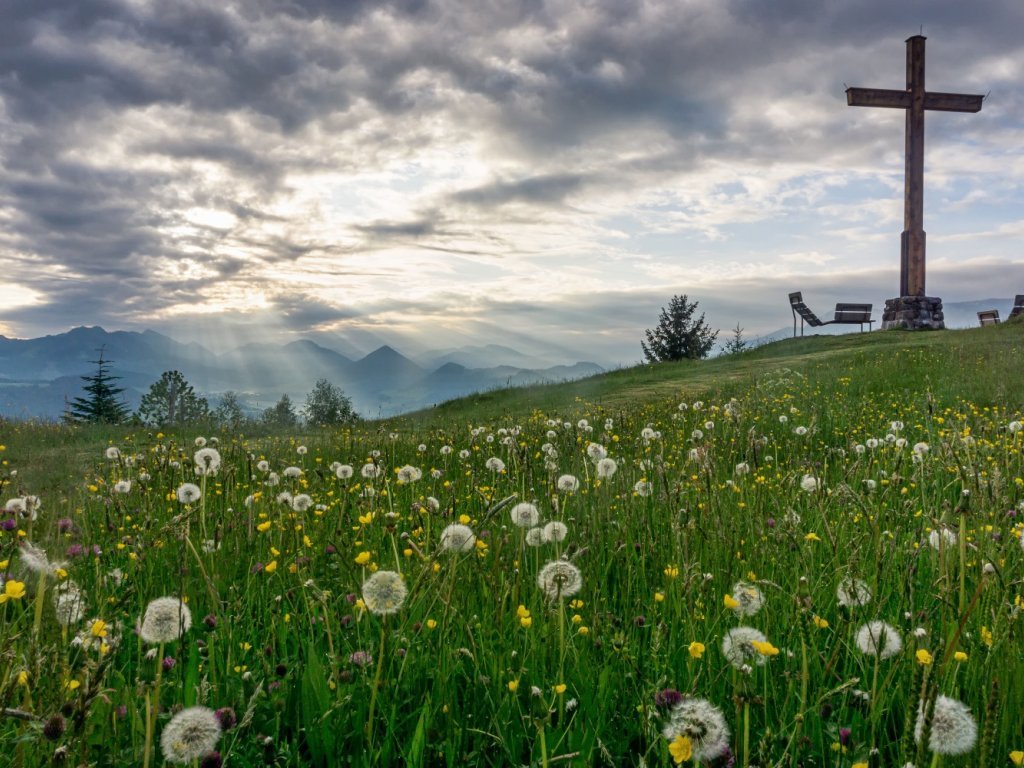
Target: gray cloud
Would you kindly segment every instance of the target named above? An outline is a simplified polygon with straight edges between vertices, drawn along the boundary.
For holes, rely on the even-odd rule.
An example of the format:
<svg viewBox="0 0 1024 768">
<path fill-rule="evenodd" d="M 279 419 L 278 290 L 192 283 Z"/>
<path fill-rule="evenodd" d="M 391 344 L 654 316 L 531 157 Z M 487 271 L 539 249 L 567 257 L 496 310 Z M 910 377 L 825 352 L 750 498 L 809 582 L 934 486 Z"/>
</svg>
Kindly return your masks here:
<svg viewBox="0 0 1024 768">
<path fill-rule="evenodd" d="M 767 262 L 769 253 L 850 248 L 846 235 L 866 244 L 884 226 L 870 200 L 899 194 L 902 133 L 889 114 L 845 108 L 843 84 L 896 88 L 902 86 L 902 40 L 923 25 L 929 42 L 929 84 L 942 90 L 993 90 L 981 115 L 929 117 L 929 178 L 950 194 L 929 196 L 929 205 L 976 212 L 985 202 L 953 186 L 966 176 L 1005 202 L 1020 200 L 1020 150 L 1023 5 L 1012 0 L 819 3 L 807 0 L 705 2 L 701 3 L 541 0 L 503 2 L 259 0 L 238 4 L 12 0 L 0 13 L 0 262 L 8 281 L 35 291 L 39 301 L 0 309 L 5 326 L 26 335 L 89 322 L 129 327 L 252 290 L 262 291 L 284 334 L 360 322 L 385 324 L 403 309 L 441 323 L 454 306 L 478 337 L 523 323 L 535 344 L 549 328 L 577 329 L 611 322 L 624 334 L 643 321 L 632 287 L 622 302 L 599 298 L 629 262 L 654 274 L 667 251 L 683 252 L 696 269 L 726 261 Z M 533 301 L 467 301 L 474 289 L 493 296 L 544 276 L 566 288 Z M 468 283 L 455 299 L 437 301 L 421 294 L 416 278 L 403 278 L 403 259 L 421 278 Z M 930 280 L 950 292 L 993 285 L 951 266 L 933 270 Z M 963 243 L 1008 242 L 1014 233 L 962 220 Z M 756 231 L 739 244 L 740 227 L 804 219 L 789 239 Z M 762 311 L 755 289 L 773 284 L 764 271 L 751 285 L 752 315 Z M 1000 270 L 1010 270 L 998 243 L 985 246 Z M 657 305 L 671 289 L 660 286 L 648 296 Z M 828 297 L 859 287 L 856 275 Z M 717 294 L 700 283 L 710 310 Z M 555 346 L 578 350 L 579 335 Z M 943 256 L 939 227 L 934 252 Z"/>
</svg>

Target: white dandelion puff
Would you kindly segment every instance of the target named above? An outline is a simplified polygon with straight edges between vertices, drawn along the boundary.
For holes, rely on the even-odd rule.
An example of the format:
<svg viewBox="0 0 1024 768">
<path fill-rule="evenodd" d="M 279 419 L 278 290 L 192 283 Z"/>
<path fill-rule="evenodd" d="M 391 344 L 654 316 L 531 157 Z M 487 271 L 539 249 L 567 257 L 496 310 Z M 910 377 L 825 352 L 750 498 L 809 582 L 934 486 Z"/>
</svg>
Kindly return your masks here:
<svg viewBox="0 0 1024 768">
<path fill-rule="evenodd" d="M 505 469 L 505 463 L 499 457 L 489 457 L 485 463 L 485 467 L 492 472 L 497 473 L 503 472 Z"/>
<path fill-rule="evenodd" d="M 544 530 L 540 527 L 533 527 L 527 531 L 525 541 L 528 546 L 535 547 L 541 546 L 544 542 Z"/>
<path fill-rule="evenodd" d="M 447 551 L 463 553 L 471 551 L 475 547 L 476 537 L 472 530 L 466 525 L 456 523 L 448 526 L 441 532 L 440 544 L 442 548 Z"/>
<path fill-rule="evenodd" d="M 387 615 L 397 613 L 402 606 L 408 594 L 408 590 L 401 575 L 393 571 L 382 570 L 374 573 L 365 581 L 362 587 L 362 596 L 368 610 L 376 615 Z"/>
<path fill-rule="evenodd" d="M 213 448 L 207 447 L 201 449 L 194 454 L 194 461 L 195 471 L 198 476 L 211 476 L 216 475 L 220 468 L 222 461 L 220 452 Z"/>
<path fill-rule="evenodd" d="M 841 581 L 836 590 L 837 598 L 840 605 L 844 607 L 853 607 L 865 605 L 871 601 L 872 597 L 872 593 L 866 582 L 856 578 L 848 576 Z"/>
<path fill-rule="evenodd" d="M 596 474 L 599 479 L 606 480 L 612 478 L 616 472 L 618 468 L 617 464 L 613 458 L 603 457 L 596 463 Z"/>
<path fill-rule="evenodd" d="M 695 763 L 710 762 L 726 754 L 730 738 L 730 731 L 721 710 L 706 700 L 697 698 L 685 697 L 670 711 L 669 720 L 661 733 L 670 743 L 679 737 L 689 738 L 692 748 L 691 758 Z"/>
<path fill-rule="evenodd" d="M 213 710 L 202 706 L 194 706 L 182 710 L 175 715 L 166 726 L 161 736 L 161 748 L 165 759 L 172 764 L 189 764 L 214 751 L 222 733 L 220 721 Z"/>
<path fill-rule="evenodd" d="M 539 511 L 535 505 L 527 502 L 522 502 L 512 507 L 510 511 L 510 516 L 513 523 L 517 526 L 524 528 L 530 528 L 537 525 L 539 518 Z"/>
<path fill-rule="evenodd" d="M 939 529 L 931 531 L 928 536 L 928 542 L 931 547 L 937 551 L 944 547 L 949 548 L 956 545 L 958 540 L 956 532 L 950 529 L 944 527 Z"/>
<path fill-rule="evenodd" d="M 201 496 L 201 489 L 196 485 L 192 483 L 183 483 L 178 488 L 176 493 L 178 501 L 183 504 L 190 504 L 199 500 Z"/>
<path fill-rule="evenodd" d="M 897 630 L 891 625 L 879 620 L 862 625 L 858 630 L 855 636 L 855 642 L 862 653 L 880 658 L 884 660 L 899 654 L 903 647 L 902 640 Z"/>
<path fill-rule="evenodd" d="M 551 521 L 544 526 L 542 530 L 543 538 L 544 542 L 554 543 L 563 541 L 566 537 L 568 532 L 567 526 L 563 523 L 559 521 Z"/>
<path fill-rule="evenodd" d="M 347 480 L 353 477 L 354 471 L 353 467 L 347 464 L 341 464 L 336 468 L 335 473 L 336 477 L 341 480 Z"/>
<path fill-rule="evenodd" d="M 397 475 L 398 482 L 404 484 L 409 484 L 419 481 L 422 477 L 422 470 L 412 465 L 404 465 L 398 470 Z"/>
<path fill-rule="evenodd" d="M 565 474 L 558 477 L 556 485 L 559 492 L 566 493 L 573 493 L 577 491 L 579 487 L 579 480 L 573 475 L 569 474 Z"/>
<path fill-rule="evenodd" d="M 580 570 L 573 564 L 566 560 L 555 560 L 547 563 L 540 571 L 537 578 L 538 585 L 548 599 L 557 599 L 569 597 L 579 592 L 582 586 L 582 576 Z"/>
<path fill-rule="evenodd" d="M 940 694 L 936 699 L 928 747 L 932 752 L 941 755 L 960 755 L 965 754 L 974 748 L 977 738 L 977 725 L 967 706 L 957 700 Z M 924 726 L 924 718 L 923 703 L 919 703 L 917 720 L 915 726 L 915 741 L 921 742 Z"/>
<path fill-rule="evenodd" d="M 766 636 L 758 630 L 747 626 L 738 626 L 728 631 L 723 638 L 722 645 L 722 652 L 728 662 L 734 667 L 739 669 L 751 662 L 757 665 L 765 665 L 766 657 L 757 651 L 753 642 L 766 642 Z"/>
<path fill-rule="evenodd" d="M 145 611 L 139 630 L 139 634 L 143 641 L 150 644 L 161 644 L 176 641 L 191 628 L 192 620 L 191 611 L 183 601 L 174 597 L 161 597 L 150 602 Z"/>
<path fill-rule="evenodd" d="M 765 601 L 763 594 L 760 589 L 746 581 L 739 581 L 733 586 L 732 597 L 737 604 L 733 609 L 734 613 L 742 617 L 749 617 L 758 613 L 763 606 Z"/>
<path fill-rule="evenodd" d="M 800 482 L 800 488 L 806 492 L 811 493 L 818 491 L 821 486 L 821 480 L 812 475 L 805 473 Z"/>
</svg>

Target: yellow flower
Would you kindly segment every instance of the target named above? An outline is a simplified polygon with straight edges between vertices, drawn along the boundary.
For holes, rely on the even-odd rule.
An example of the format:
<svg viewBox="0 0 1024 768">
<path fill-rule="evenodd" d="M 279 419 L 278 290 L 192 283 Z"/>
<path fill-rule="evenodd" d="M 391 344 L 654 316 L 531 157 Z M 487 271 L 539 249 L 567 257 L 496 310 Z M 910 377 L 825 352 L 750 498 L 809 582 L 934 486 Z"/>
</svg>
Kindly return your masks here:
<svg viewBox="0 0 1024 768">
<path fill-rule="evenodd" d="M 92 624 L 90 628 L 90 633 L 93 637 L 102 638 L 107 636 L 107 624 L 105 621 L 97 619 Z"/>
<path fill-rule="evenodd" d="M 700 659 L 704 653 L 706 649 L 705 645 L 702 642 L 694 641 L 688 645 L 688 651 L 691 658 L 696 659 Z"/>
<path fill-rule="evenodd" d="M 519 680 L 510 680 L 507 685 L 509 692 L 516 692 L 519 684 Z"/>
<path fill-rule="evenodd" d="M 739 607 L 740 603 L 730 595 L 726 594 L 723 598 L 723 602 L 726 608 L 731 610 Z"/>
<path fill-rule="evenodd" d="M 813 622 L 818 629 L 825 629 L 829 627 L 829 622 L 825 619 L 817 615 L 813 615 Z"/>
<path fill-rule="evenodd" d="M 958 651 L 954 653 L 953 658 L 958 662 L 963 662 L 967 661 L 969 657 L 967 653 L 962 651 Z"/>
<path fill-rule="evenodd" d="M 852 768 L 869 768 L 869 764 L 865 761 L 861 761 L 861 762 L 854 763 L 851 767 Z"/>
<path fill-rule="evenodd" d="M 563 683 L 560 683 L 553 686 L 553 690 L 556 694 L 560 695 L 564 694 L 567 689 L 567 685 Z"/>
<path fill-rule="evenodd" d="M 520 623 L 523 628 L 531 628 L 533 619 L 529 616 L 524 616 L 520 618 Z"/>
<path fill-rule="evenodd" d="M 931 664 L 933 661 L 933 657 L 927 649 L 918 649 L 915 655 L 918 662 L 919 663 L 926 666 Z"/>
<path fill-rule="evenodd" d="M 687 736 L 679 735 L 669 744 L 669 750 L 674 762 L 679 764 L 692 758 L 693 750 L 692 740 Z"/>
<path fill-rule="evenodd" d="M 578 634 L 582 635 L 586 635 L 589 634 L 590 629 L 586 626 L 580 626 L 578 630 Z"/>
<path fill-rule="evenodd" d="M 12 579 L 7 581 L 4 585 L 4 592 L 0 596 L 0 604 L 7 602 L 9 600 L 21 600 L 25 595 L 25 584 L 21 582 Z"/>
<path fill-rule="evenodd" d="M 64 687 L 69 690 L 75 690 L 80 687 L 80 683 L 77 679 L 65 680 Z"/>
<path fill-rule="evenodd" d="M 258 531 L 263 532 L 269 530 L 271 526 L 271 522 L 269 520 L 258 524 L 256 527 Z"/>
<path fill-rule="evenodd" d="M 17 680 L 17 684 L 23 686 L 28 686 L 29 676 L 27 671 L 23 670 L 18 673 Z"/>
<path fill-rule="evenodd" d="M 767 641 L 762 641 L 752 640 L 751 644 L 757 652 L 764 656 L 775 656 L 780 653 L 779 649 Z"/>
<path fill-rule="evenodd" d="M 265 566 L 265 573 L 273 573 L 277 568 L 278 564 L 276 560 L 273 560 Z"/>
<path fill-rule="evenodd" d="M 994 638 L 992 633 L 987 627 L 983 626 L 980 631 L 982 642 L 988 647 L 992 647 L 994 640 Z"/>
<path fill-rule="evenodd" d="M 459 518 L 459 522 L 464 525 L 468 525 L 473 520 L 470 516 L 465 514 L 461 514 Z"/>
<path fill-rule="evenodd" d="M 805 540 L 814 542 L 821 541 L 820 537 L 816 533 L 812 532 L 805 535 Z"/>
<path fill-rule="evenodd" d="M 372 512 L 369 512 L 364 515 L 360 515 L 358 519 L 361 524 L 366 525 L 370 524 L 372 521 L 374 516 Z"/>
<path fill-rule="evenodd" d="M 679 573 L 679 568 L 673 565 L 669 565 L 663 571 L 665 576 L 671 579 L 678 577 Z"/>
<path fill-rule="evenodd" d="M 517 609 L 517 616 L 521 618 L 527 618 L 531 616 L 530 612 L 524 605 L 520 604 Z"/>
<path fill-rule="evenodd" d="M 664 601 L 665 597 L 664 593 L 660 592 L 655 592 L 654 597 L 655 602 L 659 603 Z"/>
<path fill-rule="evenodd" d="M 354 560 L 356 564 L 361 565 L 366 565 L 371 559 L 371 553 L 368 551 L 362 551 L 356 556 Z"/>
<path fill-rule="evenodd" d="M 9 564 L 9 560 L 2 560 L 4 561 L 0 561 L 0 570 L 6 570 Z"/>
<path fill-rule="evenodd" d="M 1024 751 L 1020 750 L 1011 751 L 1009 757 L 1014 766 L 1020 766 L 1024 765 Z"/>
<path fill-rule="evenodd" d="M 436 628 L 437 624 L 436 620 L 432 619 L 427 619 L 426 624 L 427 628 L 431 630 L 432 630 Z"/>
</svg>

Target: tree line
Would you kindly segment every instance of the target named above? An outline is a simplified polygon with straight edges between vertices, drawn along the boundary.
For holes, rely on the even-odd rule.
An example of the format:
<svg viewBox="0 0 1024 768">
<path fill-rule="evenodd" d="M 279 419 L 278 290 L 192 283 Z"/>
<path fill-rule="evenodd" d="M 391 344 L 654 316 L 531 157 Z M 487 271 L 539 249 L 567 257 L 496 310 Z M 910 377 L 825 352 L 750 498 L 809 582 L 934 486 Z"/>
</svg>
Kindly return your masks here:
<svg viewBox="0 0 1024 768">
<path fill-rule="evenodd" d="M 307 396 L 305 405 L 297 411 L 289 396 L 285 393 L 277 403 L 254 416 L 247 413 L 237 392 L 224 392 L 212 409 L 208 400 L 197 392 L 180 371 L 174 370 L 165 371 L 143 396 L 137 410 L 132 412 L 124 398 L 125 389 L 116 385 L 120 378 L 110 372 L 112 361 L 105 358 L 102 348 L 98 359 L 89 362 L 97 366 L 94 374 L 80 377 L 84 382 L 82 395 L 67 402 L 63 420 L 70 423 L 138 424 L 156 427 L 169 427 L 193 424 L 215 424 L 230 430 L 237 430 L 254 424 L 277 428 L 295 427 L 302 421 L 311 426 L 337 426 L 352 423 L 358 420 L 350 399 L 342 389 L 325 378 L 319 379 Z"/>
</svg>

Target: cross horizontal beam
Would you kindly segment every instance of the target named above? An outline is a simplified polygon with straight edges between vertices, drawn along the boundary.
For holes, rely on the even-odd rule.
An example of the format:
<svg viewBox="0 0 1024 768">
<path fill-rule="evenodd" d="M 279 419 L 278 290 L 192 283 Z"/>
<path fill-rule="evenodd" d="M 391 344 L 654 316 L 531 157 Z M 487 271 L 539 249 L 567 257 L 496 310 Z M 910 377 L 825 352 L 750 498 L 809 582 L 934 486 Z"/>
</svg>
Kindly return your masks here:
<svg viewBox="0 0 1024 768">
<path fill-rule="evenodd" d="M 911 109 L 911 96 L 910 90 L 899 90 L 850 87 L 846 92 L 849 106 L 881 107 Z M 923 105 L 925 110 L 976 113 L 982 109 L 984 95 L 975 95 L 929 92 L 925 92 Z"/>
</svg>

